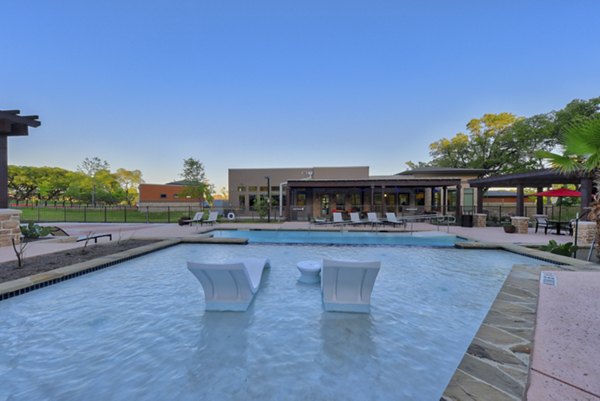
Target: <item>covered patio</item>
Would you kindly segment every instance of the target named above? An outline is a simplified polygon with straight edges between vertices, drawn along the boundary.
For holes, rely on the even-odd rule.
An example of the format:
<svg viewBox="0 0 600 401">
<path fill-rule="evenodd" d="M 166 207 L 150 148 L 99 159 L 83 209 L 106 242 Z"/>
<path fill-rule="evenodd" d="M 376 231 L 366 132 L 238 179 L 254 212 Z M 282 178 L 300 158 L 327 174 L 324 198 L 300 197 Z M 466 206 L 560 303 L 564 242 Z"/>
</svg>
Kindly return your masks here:
<svg viewBox="0 0 600 401">
<path fill-rule="evenodd" d="M 334 211 L 341 212 L 375 212 L 385 216 L 386 211 L 402 214 L 429 213 L 438 212 L 443 214 L 454 213 L 460 213 L 461 197 L 461 178 L 412 178 L 397 176 L 392 177 L 349 180 L 288 180 L 286 190 L 286 220 L 290 221 L 299 220 L 309 220 L 319 217 L 329 217 Z"/>
<path fill-rule="evenodd" d="M 486 190 L 490 188 L 516 188 L 517 192 L 516 205 L 516 216 L 525 216 L 525 209 L 524 205 L 525 193 L 525 188 L 532 188 L 541 193 L 546 188 L 550 188 L 554 185 L 575 185 L 581 193 L 581 206 L 580 215 L 584 217 L 587 210 L 590 204 L 593 191 L 593 183 L 591 175 L 572 173 L 574 174 L 564 174 L 554 169 L 545 169 L 536 171 L 475 179 L 469 181 L 470 186 L 477 189 L 477 213 L 483 213 L 483 195 Z M 536 214 L 543 214 L 543 197 L 538 197 L 536 201 Z"/>
</svg>

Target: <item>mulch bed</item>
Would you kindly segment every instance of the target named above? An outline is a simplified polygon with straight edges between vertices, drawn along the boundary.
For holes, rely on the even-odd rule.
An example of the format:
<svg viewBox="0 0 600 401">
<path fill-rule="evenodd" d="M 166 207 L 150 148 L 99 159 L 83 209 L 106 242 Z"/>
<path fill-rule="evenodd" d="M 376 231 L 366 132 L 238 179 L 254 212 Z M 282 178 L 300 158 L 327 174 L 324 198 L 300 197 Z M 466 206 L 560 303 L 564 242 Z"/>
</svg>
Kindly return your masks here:
<svg viewBox="0 0 600 401">
<path fill-rule="evenodd" d="M 25 250 L 25 257 L 22 267 L 18 267 L 16 260 L 8 262 L 0 263 L 0 283 L 17 279 L 86 261 L 146 245 L 156 241 L 135 240 L 119 241 L 101 244 L 95 244 L 91 246 L 76 248 L 39 256 L 27 258 L 27 250 Z"/>
</svg>

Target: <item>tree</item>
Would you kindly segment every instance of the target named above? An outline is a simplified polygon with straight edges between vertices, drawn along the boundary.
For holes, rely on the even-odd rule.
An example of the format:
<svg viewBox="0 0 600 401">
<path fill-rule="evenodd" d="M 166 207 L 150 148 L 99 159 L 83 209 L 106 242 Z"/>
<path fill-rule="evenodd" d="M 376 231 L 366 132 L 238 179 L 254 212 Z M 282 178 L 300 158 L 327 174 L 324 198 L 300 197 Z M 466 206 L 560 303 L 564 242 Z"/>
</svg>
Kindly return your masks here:
<svg viewBox="0 0 600 401">
<path fill-rule="evenodd" d="M 212 202 L 212 186 L 207 181 L 205 177 L 204 166 L 200 161 L 190 157 L 191 158 L 185 159 L 184 158 L 183 169 L 181 176 L 185 184 L 185 188 L 182 192 L 182 195 L 195 199 L 202 203 L 205 201 Z"/>
<path fill-rule="evenodd" d="M 104 170 L 110 171 L 110 166 L 108 162 L 97 157 L 89 158 L 86 157 L 79 167 L 78 165 L 78 170 L 93 178 L 99 171 Z"/>
<path fill-rule="evenodd" d="M 553 166 L 564 173 L 579 172 L 591 173 L 594 178 L 594 182 L 596 189 L 600 191 L 600 118 L 586 120 L 582 123 L 570 125 L 566 130 L 563 141 L 563 153 L 559 154 L 547 152 L 540 152 L 540 156 L 545 158 L 550 161 Z M 596 221 L 596 242 L 598 245 L 598 252 L 600 257 L 600 193 L 597 192 L 591 205 L 589 218 Z"/>
<path fill-rule="evenodd" d="M 39 173 L 36 167 L 20 166 L 12 166 L 8 166 L 8 184 L 9 192 L 14 199 L 18 202 L 34 198 L 37 193 L 38 187 Z"/>
<path fill-rule="evenodd" d="M 117 180 L 124 192 L 125 200 L 129 206 L 138 202 L 139 196 L 138 188 L 141 183 L 143 183 L 142 174 L 140 170 L 127 170 L 122 168 L 118 168 L 115 174 Z"/>
<path fill-rule="evenodd" d="M 500 113 L 498 114 L 485 114 L 479 119 L 473 119 L 466 125 L 470 134 L 459 133 L 450 139 L 444 138 L 430 145 L 430 154 L 433 158 L 433 164 L 440 167 L 487 169 L 491 172 L 501 172 L 514 164 L 514 160 L 508 159 L 506 151 L 513 142 L 512 134 L 508 129 L 519 119 L 511 113 Z"/>
</svg>

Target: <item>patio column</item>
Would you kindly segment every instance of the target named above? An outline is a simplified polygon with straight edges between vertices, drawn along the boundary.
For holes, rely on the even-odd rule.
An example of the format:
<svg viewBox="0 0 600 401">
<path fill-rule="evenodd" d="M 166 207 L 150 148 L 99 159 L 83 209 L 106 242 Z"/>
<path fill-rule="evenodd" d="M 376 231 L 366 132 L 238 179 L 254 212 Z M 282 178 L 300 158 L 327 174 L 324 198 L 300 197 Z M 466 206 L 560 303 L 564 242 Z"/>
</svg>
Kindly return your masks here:
<svg viewBox="0 0 600 401">
<path fill-rule="evenodd" d="M 371 185 L 371 190 L 370 207 L 370 211 L 373 211 L 374 209 L 374 202 L 375 186 L 373 185 Z"/>
<path fill-rule="evenodd" d="M 455 212 L 457 220 L 459 220 L 462 215 L 462 198 L 461 193 L 462 189 L 462 185 L 458 184 L 456 188 L 456 212 Z"/>
<path fill-rule="evenodd" d="M 592 194 L 592 190 L 593 184 L 591 178 L 581 178 L 581 185 L 580 189 L 581 195 L 581 206 L 580 215 L 582 215 L 590 205 L 590 201 Z"/>
<path fill-rule="evenodd" d="M 484 188 L 482 187 L 477 187 L 477 198 L 476 202 L 477 208 L 476 207 L 477 213 L 483 213 L 483 204 L 484 192 Z"/>
<path fill-rule="evenodd" d="M 516 216 L 524 216 L 524 189 L 522 184 L 518 184 L 520 185 L 517 185 L 517 196 L 516 203 L 517 201 L 516 208 Z"/>
<path fill-rule="evenodd" d="M 543 206 L 543 198 L 542 196 L 538 196 L 536 200 L 536 214 L 541 215 L 545 214 L 544 213 Z M 537 187 L 537 193 L 545 191 L 543 187 Z"/>
<path fill-rule="evenodd" d="M 381 214 L 382 216 L 385 215 L 386 209 L 386 204 L 385 191 L 385 187 L 383 184 L 381 187 L 381 204 L 382 202 L 381 209 Z"/>
<path fill-rule="evenodd" d="M 441 209 L 441 213 L 444 215 L 446 215 L 447 211 L 447 186 L 443 186 L 441 192 L 440 198 L 441 206 L 440 204 Z"/>
<path fill-rule="evenodd" d="M 0 135 L 0 166 L 3 166 L 0 169 L 0 209 L 4 209 L 8 208 L 8 175 L 7 168 L 8 164 L 7 151 L 7 135 Z"/>
</svg>

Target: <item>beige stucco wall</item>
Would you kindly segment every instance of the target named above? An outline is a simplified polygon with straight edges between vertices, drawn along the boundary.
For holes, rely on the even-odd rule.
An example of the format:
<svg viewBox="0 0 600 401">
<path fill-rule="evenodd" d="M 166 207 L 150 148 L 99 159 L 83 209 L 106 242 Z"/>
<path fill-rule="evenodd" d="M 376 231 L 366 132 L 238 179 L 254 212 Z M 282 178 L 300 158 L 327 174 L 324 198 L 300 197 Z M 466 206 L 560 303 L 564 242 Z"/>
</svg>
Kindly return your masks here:
<svg viewBox="0 0 600 401">
<path fill-rule="evenodd" d="M 266 176 L 270 177 L 271 191 L 272 196 L 279 196 L 279 185 L 288 180 L 311 179 L 365 179 L 369 177 L 369 166 L 350 166 L 348 167 L 310 167 L 288 168 L 263 168 L 241 169 L 229 169 L 228 176 L 229 198 L 229 204 L 231 208 L 235 209 L 239 208 L 239 196 L 244 196 L 246 201 L 246 210 L 249 206 L 249 195 L 266 195 L 267 191 L 261 191 L 261 187 L 266 187 L 267 183 Z M 245 191 L 238 191 L 238 187 L 245 187 Z M 254 186 L 256 190 L 249 190 Z"/>
</svg>

